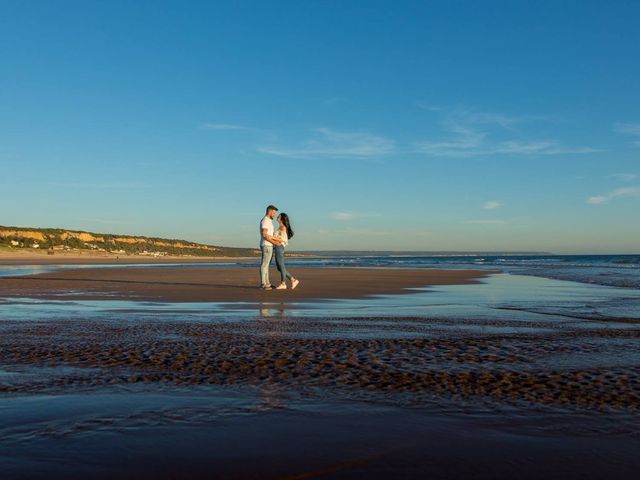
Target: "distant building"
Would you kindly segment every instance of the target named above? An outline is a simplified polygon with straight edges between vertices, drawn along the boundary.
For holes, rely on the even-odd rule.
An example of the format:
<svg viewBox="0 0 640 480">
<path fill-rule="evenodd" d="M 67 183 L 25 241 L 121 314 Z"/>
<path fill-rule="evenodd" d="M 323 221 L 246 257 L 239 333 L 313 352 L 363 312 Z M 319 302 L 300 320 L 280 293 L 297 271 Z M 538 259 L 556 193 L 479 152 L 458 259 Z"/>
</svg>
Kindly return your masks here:
<svg viewBox="0 0 640 480">
<path fill-rule="evenodd" d="M 40 248 L 40 245 L 37 243 L 33 243 L 32 246 L 32 248 L 36 249 Z"/>
</svg>

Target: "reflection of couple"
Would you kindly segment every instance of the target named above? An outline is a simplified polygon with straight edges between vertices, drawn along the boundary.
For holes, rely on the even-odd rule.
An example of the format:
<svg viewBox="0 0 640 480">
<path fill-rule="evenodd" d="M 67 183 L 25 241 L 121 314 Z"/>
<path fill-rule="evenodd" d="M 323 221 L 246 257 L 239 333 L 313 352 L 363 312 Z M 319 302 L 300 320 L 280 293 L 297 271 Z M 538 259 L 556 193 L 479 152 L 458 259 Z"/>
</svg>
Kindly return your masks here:
<svg viewBox="0 0 640 480">
<path fill-rule="evenodd" d="M 262 258 L 260 270 L 261 284 L 260 288 L 264 290 L 277 289 L 287 289 L 286 279 L 290 279 L 291 289 L 295 289 L 299 283 L 287 270 L 285 265 L 284 252 L 289 240 L 293 237 L 294 233 L 290 225 L 289 219 L 286 213 L 281 213 L 277 218 L 279 226 L 278 230 L 274 234 L 274 225 L 273 220 L 278 210 L 275 206 L 269 205 L 266 210 L 266 214 L 260 223 L 260 236 L 261 234 L 260 246 L 262 254 Z M 270 284 L 269 277 L 269 266 L 275 249 L 276 264 L 281 276 L 281 283 L 276 287 Z"/>
</svg>

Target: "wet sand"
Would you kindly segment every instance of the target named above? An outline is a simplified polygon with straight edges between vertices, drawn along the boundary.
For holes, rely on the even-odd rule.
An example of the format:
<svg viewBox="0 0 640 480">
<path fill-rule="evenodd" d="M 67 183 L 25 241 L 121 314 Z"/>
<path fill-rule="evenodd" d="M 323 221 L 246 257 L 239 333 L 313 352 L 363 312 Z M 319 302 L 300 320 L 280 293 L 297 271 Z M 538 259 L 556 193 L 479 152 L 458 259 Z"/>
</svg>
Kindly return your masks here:
<svg viewBox="0 0 640 480">
<path fill-rule="evenodd" d="M 538 325 L 529 322 L 476 320 L 477 327 L 510 326 L 513 331 L 504 334 L 468 333 L 445 328 L 453 321 L 430 318 L 334 318 L 281 316 L 195 321 L 128 317 L 127 312 L 114 312 L 111 319 L 2 320 L 0 328 L 0 464 L 9 478 L 379 478 L 634 478 L 638 468 L 640 391 L 640 369 L 637 354 L 639 330 Z M 387 321 L 390 334 L 355 339 L 343 332 L 365 330 Z M 566 366 L 569 355 L 590 357 L 582 367 Z M 399 331 L 412 331 L 416 338 L 398 338 Z M 628 352 L 614 367 L 608 359 Z"/>
<path fill-rule="evenodd" d="M 513 311 L 454 318 L 401 314 L 348 316 L 337 310 L 300 311 L 294 302 L 320 298 L 361 298 L 360 305 L 372 305 L 372 293 L 408 293 L 417 286 L 482 281 L 477 272 L 297 268 L 309 292 L 260 292 L 249 285 L 255 278 L 256 268 L 196 267 L 132 268 L 61 271 L 29 277 L 0 279 L 0 369 L 0 470 L 3 478 L 174 478 L 305 479 L 309 478 L 562 479 L 635 478 L 640 467 L 640 326 L 635 318 L 609 320 L 567 317 L 560 320 Z M 242 292 L 238 297 L 250 302 L 237 312 L 221 304 L 181 305 L 164 312 L 160 303 L 95 302 L 105 306 L 88 310 L 68 298 L 129 298 L 148 300 L 171 299 L 198 301 L 230 298 L 228 285 Z M 321 284 L 337 274 L 352 281 L 327 287 Z M 31 305 L 24 295 L 56 299 Z M 404 305 L 409 297 L 397 295 L 392 305 Z M 484 285 L 469 285 L 445 288 L 476 290 Z M 13 304 L 21 306 L 17 314 L 7 314 Z"/>
<path fill-rule="evenodd" d="M 621 435 L 604 435 L 586 431 L 590 422 L 583 417 L 574 417 L 572 423 L 588 425 L 581 432 L 566 431 L 566 421 L 555 432 L 546 427 L 541 415 L 524 416 L 504 413 L 499 417 L 466 415 L 462 412 L 436 413 L 427 407 L 401 408 L 380 404 L 339 400 L 296 399 L 276 390 L 236 391 L 234 396 L 228 389 L 224 392 L 213 390 L 197 390 L 190 395 L 155 392 L 144 395 L 113 392 L 91 396 L 40 397 L 10 406 L 10 413 L 29 426 L 7 429 L 0 455 L 4 478 L 55 479 L 375 479 L 563 479 L 635 479 L 637 474 L 636 450 L 639 442 Z M 55 416 L 25 414 L 29 411 L 55 412 Z"/>
<path fill-rule="evenodd" d="M 212 302 L 231 301 L 235 302 L 296 301 L 330 298 L 360 298 L 372 295 L 408 293 L 413 289 L 427 286 L 474 283 L 491 272 L 484 271 L 462 270 L 321 268 L 294 268 L 292 273 L 302 281 L 296 290 L 260 291 L 259 286 L 259 272 L 257 266 L 245 267 L 214 267 L 164 266 L 155 268 L 139 267 L 68 270 L 29 276 L 0 278 L 0 297 L 5 297 L 118 299 L 138 299 L 175 302 Z M 272 284 L 280 276 L 273 268 L 271 274 Z"/>
<path fill-rule="evenodd" d="M 575 328 L 496 320 L 476 321 L 477 333 L 445 328 L 458 321 L 422 318 L 330 318 L 262 317 L 211 322 L 132 320 L 124 313 L 114 313 L 114 320 L 55 320 L 39 321 L 4 320 L 0 329 L 0 364 L 28 367 L 73 367 L 47 372 L 45 376 L 15 375 L 5 376 L 0 383 L 0 393 L 59 393 L 68 388 L 90 388 L 120 384 L 217 385 L 261 385 L 275 383 L 284 388 L 305 389 L 329 388 L 352 394 L 371 392 L 452 398 L 467 398 L 517 404 L 555 406 L 597 410 L 618 409 L 640 411 L 640 362 L 638 344 L 640 329 Z M 482 334 L 482 328 L 511 327 L 506 334 Z M 585 358 L 582 367 L 564 366 L 572 356 Z M 375 338 L 359 338 L 353 333 L 375 330 Z M 617 366 L 611 366 L 607 357 L 611 354 L 621 356 Z"/>
</svg>

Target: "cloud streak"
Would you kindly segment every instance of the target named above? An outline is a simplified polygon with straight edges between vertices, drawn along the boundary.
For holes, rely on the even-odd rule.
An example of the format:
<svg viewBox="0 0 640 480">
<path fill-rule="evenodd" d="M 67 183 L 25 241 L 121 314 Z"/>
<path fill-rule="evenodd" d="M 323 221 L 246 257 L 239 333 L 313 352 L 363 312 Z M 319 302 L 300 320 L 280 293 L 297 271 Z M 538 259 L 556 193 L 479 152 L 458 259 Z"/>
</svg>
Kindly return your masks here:
<svg viewBox="0 0 640 480">
<path fill-rule="evenodd" d="M 547 139 L 523 140 L 519 138 L 504 138 L 513 137 L 518 125 L 534 119 L 541 119 L 545 117 L 525 116 L 512 116 L 496 113 L 475 112 L 468 110 L 449 110 L 434 108 L 429 110 L 437 112 L 441 115 L 440 123 L 447 136 L 442 140 L 429 140 L 416 142 L 414 148 L 416 152 L 430 156 L 439 157 L 462 158 L 496 155 L 529 156 L 538 155 L 583 154 L 597 152 L 596 148 L 566 146 L 555 140 Z"/>
<path fill-rule="evenodd" d="M 635 146 L 640 147 L 640 123 L 618 123 L 614 125 L 614 131 L 621 134 L 628 135 L 632 137 L 635 137 L 633 142 L 631 143 Z"/>
<path fill-rule="evenodd" d="M 115 189 L 113 190 L 122 189 L 143 189 L 154 188 L 154 185 L 143 183 L 127 182 L 117 183 L 119 182 L 109 183 L 95 183 L 73 182 L 53 182 L 45 184 L 50 187 L 69 189 L 85 189 L 108 190 Z"/>
<path fill-rule="evenodd" d="M 245 126 L 232 124 L 216 123 L 206 123 L 202 125 L 201 124 L 201 128 L 207 130 L 228 130 L 226 131 L 235 130 L 253 130 L 253 128 Z"/>
<path fill-rule="evenodd" d="M 317 128 L 312 131 L 312 137 L 298 146 L 293 147 L 279 146 L 261 146 L 257 148 L 259 152 L 272 155 L 290 158 L 359 158 L 364 159 L 385 156 L 395 151 L 395 141 L 389 138 L 364 132 L 339 132 L 329 128 Z"/>
<path fill-rule="evenodd" d="M 495 201 L 488 201 L 484 203 L 483 208 L 486 209 L 495 209 L 500 207 L 503 205 L 499 202 Z"/>
<path fill-rule="evenodd" d="M 336 211 L 338 212 L 333 212 L 330 216 L 335 220 L 344 221 L 348 221 L 360 218 L 371 218 L 380 217 L 380 214 L 366 213 L 359 213 L 340 211 Z"/>
<path fill-rule="evenodd" d="M 506 220 L 498 219 L 476 219 L 472 220 L 468 220 L 463 223 L 469 224 L 480 225 L 504 225 L 508 223 Z"/>
<path fill-rule="evenodd" d="M 636 174 L 618 173 L 616 174 L 612 174 L 608 177 L 613 178 L 621 181 L 626 182 L 637 180 L 640 176 Z"/>
<path fill-rule="evenodd" d="M 615 199 L 622 197 L 640 197 L 640 186 L 636 186 L 632 187 L 626 187 L 617 189 L 605 195 L 598 195 L 590 197 L 586 200 L 588 204 L 596 205 L 605 204 Z"/>
<path fill-rule="evenodd" d="M 334 212 L 331 216 L 333 219 L 342 221 L 346 221 L 350 220 L 354 218 L 354 214 L 347 212 Z"/>
<path fill-rule="evenodd" d="M 554 140 L 536 140 L 532 141 L 510 140 L 495 141 L 490 139 L 487 134 L 467 126 L 457 125 L 447 127 L 451 135 L 446 141 L 426 141 L 415 143 L 416 152 L 438 157 L 466 158 L 495 155 L 509 155 L 520 156 L 543 155 L 580 154 L 599 152 L 599 150 L 589 147 L 567 147 Z"/>
<path fill-rule="evenodd" d="M 531 121 L 548 120 L 549 116 L 533 115 L 514 115 L 492 112 L 483 112 L 477 111 L 467 108 L 447 108 L 423 104 L 419 104 L 419 107 L 429 111 L 437 113 L 443 116 L 447 121 L 458 124 L 473 125 L 491 125 L 500 127 L 507 130 L 515 130 L 517 125 Z"/>
</svg>

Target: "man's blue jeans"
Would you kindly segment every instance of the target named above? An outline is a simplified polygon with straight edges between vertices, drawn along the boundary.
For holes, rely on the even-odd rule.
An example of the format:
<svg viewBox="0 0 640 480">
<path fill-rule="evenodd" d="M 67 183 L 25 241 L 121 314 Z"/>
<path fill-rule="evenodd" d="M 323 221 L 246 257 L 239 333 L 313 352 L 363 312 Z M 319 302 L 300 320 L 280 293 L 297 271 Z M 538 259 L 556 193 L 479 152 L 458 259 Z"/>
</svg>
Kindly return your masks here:
<svg viewBox="0 0 640 480">
<path fill-rule="evenodd" d="M 269 275 L 269 268 L 270 264 L 273 254 L 273 245 L 265 245 L 261 247 L 262 255 L 261 267 L 260 268 L 261 286 L 270 286 Z"/>
</svg>

